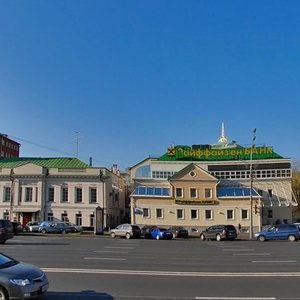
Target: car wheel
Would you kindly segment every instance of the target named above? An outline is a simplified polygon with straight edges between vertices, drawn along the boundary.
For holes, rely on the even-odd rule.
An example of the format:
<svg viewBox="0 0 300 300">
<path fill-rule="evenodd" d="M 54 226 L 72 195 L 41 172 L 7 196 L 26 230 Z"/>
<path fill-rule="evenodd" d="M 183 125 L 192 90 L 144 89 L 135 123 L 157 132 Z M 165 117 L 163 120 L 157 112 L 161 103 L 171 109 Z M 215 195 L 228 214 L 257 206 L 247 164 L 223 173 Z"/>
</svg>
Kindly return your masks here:
<svg viewBox="0 0 300 300">
<path fill-rule="evenodd" d="M 202 234 L 201 233 L 200 238 L 203 242 L 205 240 L 205 236 L 206 235 Z"/>
<path fill-rule="evenodd" d="M 158 235 L 156 235 L 156 240 L 159 240 L 160 238 L 160 236 Z"/>
<path fill-rule="evenodd" d="M 66 234 L 66 230 L 62 230 L 61 234 L 62 232 L 62 234 Z"/>
<path fill-rule="evenodd" d="M 114 238 L 116 238 L 116 234 L 113 232 L 112 234 L 111 232 L 111 237 Z"/>
<path fill-rule="evenodd" d="M 41 232 L 44 234 L 46 234 L 46 230 L 44 228 Z"/>
<path fill-rule="evenodd" d="M 258 237 L 258 239 L 259 241 L 264 242 L 266 240 L 265 236 L 261 235 Z"/>
<path fill-rule="evenodd" d="M 297 238 L 293 235 L 289 235 L 288 237 L 288 241 L 294 242 L 296 239 Z"/>
<path fill-rule="evenodd" d="M 127 238 L 125 239 L 130 239 L 131 237 L 130 233 L 126 233 L 125 237 Z"/>
<path fill-rule="evenodd" d="M 5 288 L 1 287 L 0 288 L 0 299 L 5 300 L 9 300 L 9 297 L 7 292 Z"/>
<path fill-rule="evenodd" d="M 216 240 L 219 241 L 221 241 L 221 235 L 219 234 L 216 235 Z"/>
</svg>

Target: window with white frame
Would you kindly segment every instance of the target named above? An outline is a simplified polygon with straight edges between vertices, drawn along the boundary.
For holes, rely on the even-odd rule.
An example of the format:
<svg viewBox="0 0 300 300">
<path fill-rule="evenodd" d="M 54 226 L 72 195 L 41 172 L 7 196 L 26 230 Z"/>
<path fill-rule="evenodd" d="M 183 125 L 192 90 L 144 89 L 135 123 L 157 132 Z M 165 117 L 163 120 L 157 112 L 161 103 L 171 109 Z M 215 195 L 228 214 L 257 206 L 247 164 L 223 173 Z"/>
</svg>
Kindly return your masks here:
<svg viewBox="0 0 300 300">
<path fill-rule="evenodd" d="M 48 190 L 48 202 L 54 202 L 54 188 L 52 187 L 51 186 Z"/>
<path fill-rule="evenodd" d="M 10 202 L 11 198 L 11 188 L 9 187 L 4 187 L 4 195 L 3 202 Z"/>
<path fill-rule="evenodd" d="M 143 217 L 146 218 L 150 218 L 150 212 L 149 208 L 143 208 Z"/>
<path fill-rule="evenodd" d="M 32 202 L 33 196 L 33 188 L 31 187 L 26 187 L 25 192 L 25 202 Z"/>
<path fill-rule="evenodd" d="M 77 219 L 75 221 L 77 226 L 81 226 L 82 224 L 82 214 L 81 213 L 77 213 L 75 217 Z"/>
<path fill-rule="evenodd" d="M 83 188 L 77 187 L 76 186 L 75 193 L 75 202 L 80 203 L 82 203 L 82 198 L 83 200 L 82 194 L 83 196 L 82 189 Z"/>
<path fill-rule="evenodd" d="M 190 188 L 190 198 L 197 198 L 197 189 L 195 188 Z"/>
<path fill-rule="evenodd" d="M 205 198 L 211 198 L 212 196 L 212 189 L 210 188 L 205 188 L 204 190 L 204 194 Z"/>
<path fill-rule="evenodd" d="M 51 212 L 50 211 L 47 215 L 47 220 L 51 222 L 53 222 L 54 218 L 53 217 L 53 213 Z"/>
<path fill-rule="evenodd" d="M 91 188 L 90 191 L 90 203 L 97 203 L 97 189 L 95 188 Z"/>
<path fill-rule="evenodd" d="M 177 219 L 184 219 L 184 210 L 182 209 L 177 209 Z"/>
<path fill-rule="evenodd" d="M 60 201 L 64 202 L 68 202 L 68 188 L 67 187 L 63 187 L 62 190 L 62 200 Z"/>
<path fill-rule="evenodd" d="M 69 222 L 68 214 L 67 213 L 63 213 L 62 212 L 61 217 L 62 222 Z"/>
<path fill-rule="evenodd" d="M 244 220 L 248 220 L 249 218 L 249 211 L 246 209 L 242 209 L 241 212 L 241 219 Z"/>
<path fill-rule="evenodd" d="M 234 210 L 230 209 L 228 210 L 227 211 L 227 219 L 230 220 L 234 220 Z"/>
<path fill-rule="evenodd" d="M 193 220 L 198 219 L 198 210 L 196 209 L 191 209 L 191 219 Z"/>
<path fill-rule="evenodd" d="M 182 198 L 183 196 L 183 189 L 181 188 L 176 188 L 176 192 L 175 190 L 176 196 L 175 194 L 176 198 Z"/>
<path fill-rule="evenodd" d="M 9 217 L 9 212 L 4 212 L 3 215 L 3 219 L 7 220 L 11 219 Z"/>
<path fill-rule="evenodd" d="M 160 219 L 163 218 L 163 209 L 161 208 L 156 208 L 156 218 Z"/>
<path fill-rule="evenodd" d="M 91 213 L 90 216 L 90 226 L 93 227 L 94 227 L 94 221 L 95 217 L 94 219 L 94 213 Z"/>
<path fill-rule="evenodd" d="M 208 220 L 212 220 L 213 219 L 213 215 L 212 210 L 205 210 L 205 219 Z"/>
</svg>

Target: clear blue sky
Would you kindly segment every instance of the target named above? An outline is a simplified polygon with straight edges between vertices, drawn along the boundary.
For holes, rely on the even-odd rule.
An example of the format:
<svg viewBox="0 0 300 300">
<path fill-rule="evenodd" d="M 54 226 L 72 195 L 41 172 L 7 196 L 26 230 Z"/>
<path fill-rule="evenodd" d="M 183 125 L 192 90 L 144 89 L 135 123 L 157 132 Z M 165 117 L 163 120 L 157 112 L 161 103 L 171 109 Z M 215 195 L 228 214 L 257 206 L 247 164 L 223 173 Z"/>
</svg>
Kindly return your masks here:
<svg viewBox="0 0 300 300">
<path fill-rule="evenodd" d="M 245 1 L 175 0 L 139 1 L 64 0 L 32 1 L 0 0 L 0 131 L 21 143 L 21 156 L 46 157 L 77 156 L 76 132 L 79 132 L 78 157 L 87 162 L 91 156 L 95 165 L 109 167 L 116 163 L 121 170 L 131 166 L 151 155 L 163 155 L 170 144 L 205 144 L 216 143 L 221 133 L 221 122 L 225 122 L 225 135 L 243 145 L 251 144 L 253 128 L 257 128 L 257 143 L 275 147 L 274 151 L 295 161 L 300 161 L 300 137 L 299 133 L 300 105 L 300 1 L 279 1 L 273 0 Z"/>
</svg>

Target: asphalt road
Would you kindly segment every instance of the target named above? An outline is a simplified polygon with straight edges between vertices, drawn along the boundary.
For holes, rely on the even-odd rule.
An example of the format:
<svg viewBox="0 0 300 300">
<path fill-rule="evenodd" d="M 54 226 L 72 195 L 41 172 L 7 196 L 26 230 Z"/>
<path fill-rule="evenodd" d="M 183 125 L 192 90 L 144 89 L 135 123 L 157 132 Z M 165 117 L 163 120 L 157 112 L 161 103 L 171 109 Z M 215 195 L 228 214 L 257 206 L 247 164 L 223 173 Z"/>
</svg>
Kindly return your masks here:
<svg viewBox="0 0 300 300">
<path fill-rule="evenodd" d="M 198 239 L 161 241 L 140 239 L 136 240 L 116 239 L 100 236 L 84 236 L 78 237 L 54 235 L 38 236 L 23 236 L 19 235 L 2 246 L 0 251 L 17 259 L 34 264 L 45 270 L 50 282 L 50 287 L 48 293 L 40 299 L 47 300 L 72 300 L 143 299 L 181 300 L 185 299 L 212 300 L 247 300 L 251 299 L 262 300 L 288 299 L 293 300 L 300 299 L 299 281 L 300 277 L 300 241 L 296 242 L 274 241 L 270 242 L 244 241 L 202 241 Z"/>
</svg>

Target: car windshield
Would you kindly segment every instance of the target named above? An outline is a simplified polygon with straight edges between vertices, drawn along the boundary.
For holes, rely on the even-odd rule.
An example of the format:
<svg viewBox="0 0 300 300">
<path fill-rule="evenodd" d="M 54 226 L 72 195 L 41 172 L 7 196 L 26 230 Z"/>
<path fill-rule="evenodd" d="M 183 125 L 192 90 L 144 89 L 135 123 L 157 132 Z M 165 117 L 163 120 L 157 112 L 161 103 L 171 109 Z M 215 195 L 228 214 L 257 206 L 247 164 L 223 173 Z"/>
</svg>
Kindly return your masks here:
<svg viewBox="0 0 300 300">
<path fill-rule="evenodd" d="M 9 257 L 2 254 L 0 254 L 0 267 L 1 269 L 4 268 L 14 265 L 18 263 L 19 262 Z"/>
</svg>

